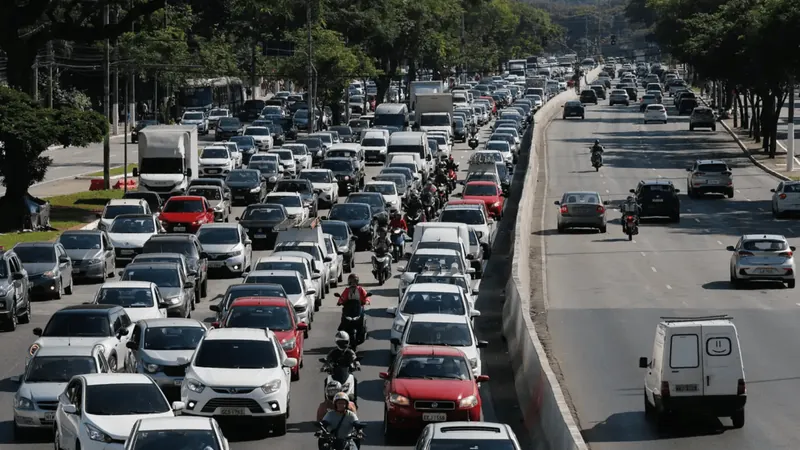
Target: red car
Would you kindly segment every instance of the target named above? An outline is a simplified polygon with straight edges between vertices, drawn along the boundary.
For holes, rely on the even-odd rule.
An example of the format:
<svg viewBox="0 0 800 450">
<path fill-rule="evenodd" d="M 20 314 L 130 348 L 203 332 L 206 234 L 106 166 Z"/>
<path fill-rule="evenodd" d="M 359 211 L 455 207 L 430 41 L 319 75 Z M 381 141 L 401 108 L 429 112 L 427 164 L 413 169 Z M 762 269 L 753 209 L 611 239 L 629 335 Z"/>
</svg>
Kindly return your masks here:
<svg viewBox="0 0 800 450">
<path fill-rule="evenodd" d="M 174 196 L 167 200 L 163 207 L 159 217 L 163 227 L 169 232 L 184 233 L 184 232 L 195 233 L 201 225 L 214 222 L 214 210 L 210 206 L 205 198 L 200 196 Z"/>
<path fill-rule="evenodd" d="M 293 380 L 299 380 L 302 363 L 304 343 L 308 328 L 306 324 L 297 321 L 291 303 L 287 298 L 273 297 L 244 297 L 235 300 L 221 323 L 217 322 L 212 323 L 213 327 L 242 328 L 256 328 L 261 329 L 268 328 L 274 332 L 288 357 L 297 359 L 298 363 L 295 367 L 291 368 Z"/>
<path fill-rule="evenodd" d="M 491 217 L 499 219 L 503 216 L 504 198 L 502 190 L 497 184 L 491 181 L 473 181 L 467 183 L 464 187 L 461 197 L 465 200 L 479 200 L 483 201 Z"/>
<path fill-rule="evenodd" d="M 421 345 L 401 348 L 389 372 L 383 372 L 378 375 L 384 380 L 384 424 L 387 437 L 393 437 L 400 429 L 417 431 L 432 422 L 457 421 L 480 422 L 482 403 L 477 383 L 489 381 L 488 375 L 473 376 L 469 361 L 461 350 L 451 347 Z"/>
</svg>

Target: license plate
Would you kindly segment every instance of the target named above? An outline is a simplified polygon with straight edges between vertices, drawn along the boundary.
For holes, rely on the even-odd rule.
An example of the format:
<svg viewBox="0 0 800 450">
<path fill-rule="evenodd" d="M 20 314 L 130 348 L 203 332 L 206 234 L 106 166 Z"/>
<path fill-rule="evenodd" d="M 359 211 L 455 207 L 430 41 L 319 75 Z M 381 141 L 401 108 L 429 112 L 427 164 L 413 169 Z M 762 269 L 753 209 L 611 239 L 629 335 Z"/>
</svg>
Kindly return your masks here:
<svg viewBox="0 0 800 450">
<path fill-rule="evenodd" d="M 655 203 L 659 203 L 663 202 L 663 199 L 653 199 L 652 201 Z"/>
<path fill-rule="evenodd" d="M 442 422 L 447 420 L 447 414 L 445 413 L 423 413 L 422 416 L 422 420 L 428 422 Z"/>
<path fill-rule="evenodd" d="M 708 184 L 713 185 L 718 185 L 719 183 L 719 181 L 717 180 L 710 180 L 709 179 Z"/>
<path fill-rule="evenodd" d="M 183 381 L 183 379 L 177 379 L 173 381 L 173 385 L 176 386 L 181 386 Z"/>
<path fill-rule="evenodd" d="M 258 239 L 264 239 L 266 238 L 266 234 L 255 234 L 254 237 Z"/>
<path fill-rule="evenodd" d="M 698 385 L 696 384 L 679 384 L 675 386 L 676 393 L 677 392 L 697 392 L 698 390 Z"/>
<path fill-rule="evenodd" d="M 132 250 L 122 250 L 119 252 L 123 255 L 130 255 L 134 253 L 134 251 Z M 176 226 L 176 230 L 178 229 Z"/>
<path fill-rule="evenodd" d="M 44 414 L 44 420 L 47 421 L 54 421 L 55 415 L 55 413 L 53 412 L 48 412 Z"/>
<path fill-rule="evenodd" d="M 72 270 L 73 275 L 74 274 L 78 274 L 80 273 L 80 269 L 75 268 L 75 269 Z"/>
<path fill-rule="evenodd" d="M 209 261 L 208 263 L 208 267 L 214 268 L 218 268 L 223 266 L 224 263 L 223 262 L 215 261 Z"/>
<path fill-rule="evenodd" d="M 210 173 L 218 173 L 221 171 L 218 169 L 208 169 L 207 172 Z"/>
<path fill-rule="evenodd" d="M 182 226 L 176 226 L 175 228 L 174 226 L 174 231 L 186 231 L 186 228 Z"/>
<path fill-rule="evenodd" d="M 246 197 L 242 196 L 235 196 L 234 199 L 238 200 L 242 200 Z"/>
<path fill-rule="evenodd" d="M 767 274 L 776 273 L 777 271 L 776 269 L 772 268 L 758 268 L 753 272 L 760 274 Z"/>
<path fill-rule="evenodd" d="M 219 410 L 219 414 L 223 416 L 242 416 L 246 414 L 244 408 L 220 408 Z"/>
</svg>

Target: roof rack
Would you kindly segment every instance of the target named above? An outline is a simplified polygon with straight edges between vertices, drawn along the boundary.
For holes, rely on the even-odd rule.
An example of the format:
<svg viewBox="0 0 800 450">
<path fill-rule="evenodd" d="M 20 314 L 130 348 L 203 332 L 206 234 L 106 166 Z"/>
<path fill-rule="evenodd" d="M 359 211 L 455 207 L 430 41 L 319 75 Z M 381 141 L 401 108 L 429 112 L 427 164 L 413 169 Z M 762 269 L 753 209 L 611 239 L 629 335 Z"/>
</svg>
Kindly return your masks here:
<svg viewBox="0 0 800 450">
<path fill-rule="evenodd" d="M 313 229 L 321 225 L 321 218 L 308 218 L 298 223 L 290 225 L 283 225 L 275 227 L 275 231 L 286 231 L 290 229 L 295 228 L 301 229 L 306 228 Z"/>
<path fill-rule="evenodd" d="M 733 317 L 727 314 L 722 314 L 718 315 L 698 316 L 674 317 L 664 316 L 660 319 L 665 322 L 687 322 L 696 321 L 719 320 L 733 320 Z"/>
</svg>

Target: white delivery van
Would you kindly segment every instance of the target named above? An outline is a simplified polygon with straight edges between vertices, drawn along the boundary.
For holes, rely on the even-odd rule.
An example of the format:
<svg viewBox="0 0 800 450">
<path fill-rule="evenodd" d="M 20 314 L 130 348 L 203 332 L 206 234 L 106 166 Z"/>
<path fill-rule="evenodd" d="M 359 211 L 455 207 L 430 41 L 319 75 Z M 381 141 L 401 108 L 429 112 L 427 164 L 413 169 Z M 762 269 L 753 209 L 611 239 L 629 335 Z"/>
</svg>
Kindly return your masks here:
<svg viewBox="0 0 800 450">
<path fill-rule="evenodd" d="M 282 243 L 296 243 L 309 242 L 319 246 L 325 265 L 329 270 L 334 259 L 335 255 L 329 254 L 325 243 L 320 219 L 316 218 L 312 218 L 304 220 L 298 224 L 290 227 L 280 229 L 276 238 L 276 245 Z M 333 280 L 328 279 L 329 284 L 333 285 Z"/>
<path fill-rule="evenodd" d="M 426 168 L 428 173 L 433 173 L 435 168 L 435 162 L 432 157 L 431 151 L 428 145 L 428 140 L 427 133 L 423 132 L 396 132 L 391 135 L 387 149 L 387 156 L 396 153 L 417 153 L 421 159 L 425 161 Z"/>
<path fill-rule="evenodd" d="M 649 417 L 662 418 L 670 414 L 703 413 L 716 417 L 731 417 L 734 428 L 743 428 L 745 418 L 744 409 L 747 397 L 741 352 L 737 330 L 729 315 L 677 318 L 663 317 L 656 330 L 652 359 L 641 357 L 638 366 L 646 370 L 644 381 L 644 398 L 645 414 Z"/>
<path fill-rule="evenodd" d="M 467 249 L 467 251 L 465 259 L 470 260 L 474 259 L 475 255 L 469 252 L 469 226 L 463 223 L 449 222 L 422 222 L 417 224 L 414 228 L 413 238 L 410 252 L 405 254 L 408 258 L 417 248 L 419 243 L 427 231 L 433 229 L 454 229 L 458 231 L 458 236 Z"/>
</svg>

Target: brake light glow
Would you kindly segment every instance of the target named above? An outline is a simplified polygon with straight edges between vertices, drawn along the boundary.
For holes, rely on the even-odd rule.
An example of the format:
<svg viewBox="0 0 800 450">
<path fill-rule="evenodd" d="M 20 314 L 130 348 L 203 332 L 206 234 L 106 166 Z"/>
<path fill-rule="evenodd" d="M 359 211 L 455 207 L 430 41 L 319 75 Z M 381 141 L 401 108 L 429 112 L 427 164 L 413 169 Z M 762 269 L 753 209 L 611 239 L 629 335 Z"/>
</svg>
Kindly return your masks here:
<svg viewBox="0 0 800 450">
<path fill-rule="evenodd" d="M 561 214 L 567 214 L 568 212 L 568 207 L 566 205 L 562 205 L 560 209 Z"/>
<path fill-rule="evenodd" d="M 634 216 L 630 215 L 625 217 L 628 222 L 633 222 L 634 220 Z"/>
<path fill-rule="evenodd" d="M 791 251 L 786 251 L 788 252 L 783 252 L 778 255 L 786 258 L 790 258 L 793 256 L 793 252 Z"/>
<path fill-rule="evenodd" d="M 740 256 L 753 256 L 755 255 L 751 252 L 747 251 L 739 251 L 738 254 Z"/>
<path fill-rule="evenodd" d="M 782 200 L 786 199 L 787 197 L 788 196 L 784 193 L 780 194 L 779 198 Z"/>
<path fill-rule="evenodd" d="M 596 210 L 598 214 L 599 213 L 604 213 L 605 211 L 605 210 L 604 206 L 597 206 Z"/>
</svg>

